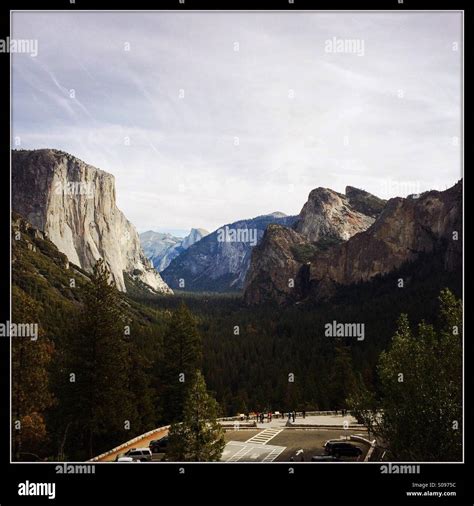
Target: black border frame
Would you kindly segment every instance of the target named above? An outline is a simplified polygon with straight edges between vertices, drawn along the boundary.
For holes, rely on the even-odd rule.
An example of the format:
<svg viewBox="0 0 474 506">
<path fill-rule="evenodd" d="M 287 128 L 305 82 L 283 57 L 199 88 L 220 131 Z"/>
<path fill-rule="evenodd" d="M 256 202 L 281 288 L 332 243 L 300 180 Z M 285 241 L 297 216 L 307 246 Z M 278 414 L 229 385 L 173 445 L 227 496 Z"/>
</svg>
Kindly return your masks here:
<svg viewBox="0 0 474 506">
<path fill-rule="evenodd" d="M 472 391 L 469 364 L 472 351 L 470 335 L 465 333 L 465 421 L 465 464 L 421 464 L 421 473 L 417 475 L 381 475 L 379 465 L 343 465 L 319 464 L 315 466 L 282 463 L 277 465 L 257 464 L 176 464 L 141 466 L 96 465 L 94 475 L 62 475 L 55 472 L 55 464 L 10 464 L 10 438 L 9 415 L 10 375 L 9 339 L 0 339 L 0 388 L 2 403 L 0 422 L 0 504 L 75 504 L 79 505 L 104 504 L 259 504 L 347 504 L 474 504 L 474 490 L 468 476 L 473 460 L 472 439 L 468 429 L 473 426 L 471 396 Z M 467 105 L 471 102 L 468 70 L 471 54 L 471 28 L 473 7 L 463 0 L 404 0 L 402 5 L 395 0 L 294 0 L 293 5 L 287 0 L 227 0 L 221 3 L 217 0 L 185 0 L 185 5 L 176 0 L 161 0 L 156 3 L 144 0 L 75 0 L 75 5 L 65 0 L 4 0 L 0 7 L 0 38 L 5 39 L 10 33 L 10 10 L 186 10 L 279 10 L 283 11 L 306 10 L 399 10 L 403 11 L 464 10 L 464 139 L 469 140 Z M 0 54 L 2 90 L 0 155 L 3 169 L 0 173 L 2 196 L 1 201 L 0 250 L 1 258 L 0 267 L 2 299 L 0 321 L 9 321 L 10 307 L 9 293 L 10 273 L 10 106 L 10 54 Z M 405 493 L 412 481 L 455 481 L 457 485 L 457 496 L 453 498 L 407 498 Z M 56 483 L 56 499 L 22 497 L 17 496 L 18 483 L 26 480 Z M 465 166 L 469 166 L 469 155 L 464 147 Z M 180 474 L 179 468 L 184 468 L 185 474 Z M 289 468 L 294 468 L 294 474 L 289 474 Z"/>
</svg>

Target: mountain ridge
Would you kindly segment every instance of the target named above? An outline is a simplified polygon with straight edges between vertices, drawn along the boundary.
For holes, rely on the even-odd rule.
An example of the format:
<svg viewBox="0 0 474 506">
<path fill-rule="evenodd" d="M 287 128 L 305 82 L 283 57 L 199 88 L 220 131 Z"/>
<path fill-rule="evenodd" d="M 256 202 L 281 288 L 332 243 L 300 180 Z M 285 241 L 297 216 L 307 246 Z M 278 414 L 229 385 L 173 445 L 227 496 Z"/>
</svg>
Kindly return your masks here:
<svg viewBox="0 0 474 506">
<path fill-rule="evenodd" d="M 446 269 L 454 269 L 459 264 L 461 256 L 462 208 L 462 180 L 443 192 L 434 190 L 406 198 L 394 197 L 387 202 L 367 229 L 356 232 L 353 223 L 349 225 L 350 231 L 355 232 L 345 241 L 344 236 L 349 230 L 340 229 L 341 214 L 331 213 L 331 209 L 322 205 L 328 202 L 326 194 L 316 206 L 308 206 L 307 209 L 322 211 L 335 220 L 333 229 L 329 231 L 320 225 L 320 214 L 311 222 L 309 212 L 306 218 L 309 225 L 305 227 L 296 225 L 292 235 L 282 227 L 269 227 L 261 244 L 254 249 L 250 267 L 245 281 L 244 300 L 250 305 L 273 301 L 283 304 L 302 300 L 309 296 L 318 299 L 334 296 L 339 285 L 349 285 L 367 281 L 378 275 L 388 274 L 407 262 L 416 260 L 421 254 L 439 250 L 444 254 Z M 320 232 L 324 229 L 331 242 L 322 244 Z M 311 191 L 309 200 L 315 196 Z"/>
</svg>

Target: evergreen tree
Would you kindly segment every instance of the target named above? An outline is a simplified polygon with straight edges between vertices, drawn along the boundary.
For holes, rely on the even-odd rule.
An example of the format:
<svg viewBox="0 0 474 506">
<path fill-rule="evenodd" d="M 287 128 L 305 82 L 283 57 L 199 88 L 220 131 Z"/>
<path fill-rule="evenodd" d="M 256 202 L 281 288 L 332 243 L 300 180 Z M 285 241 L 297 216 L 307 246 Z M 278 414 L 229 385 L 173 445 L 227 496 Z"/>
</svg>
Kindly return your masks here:
<svg viewBox="0 0 474 506">
<path fill-rule="evenodd" d="M 124 425 L 133 414 L 130 396 L 129 383 L 130 356 L 128 339 L 125 335 L 125 321 L 120 296 L 113 282 L 109 270 L 101 258 L 95 265 L 90 282 L 85 289 L 84 306 L 77 327 L 72 331 L 65 360 L 66 364 L 64 375 L 65 384 L 62 389 L 63 401 L 66 406 L 64 425 L 72 424 L 74 433 L 80 436 L 82 448 L 86 448 L 86 456 L 93 457 L 96 451 L 95 442 L 97 436 L 120 433 L 125 436 Z"/>
<path fill-rule="evenodd" d="M 335 350 L 336 355 L 334 360 L 333 371 L 331 375 L 330 382 L 331 386 L 330 390 L 332 395 L 332 406 L 336 409 L 347 409 L 347 404 L 346 400 L 353 392 L 356 386 L 356 382 L 350 349 L 339 345 Z"/>
<path fill-rule="evenodd" d="M 381 398 L 378 402 L 373 393 L 360 391 L 350 400 L 357 414 L 383 444 L 387 445 L 391 459 L 413 461 L 457 461 L 462 457 L 462 317 L 461 301 L 457 300 L 449 290 L 442 290 L 440 297 L 440 316 L 441 328 L 437 332 L 434 327 L 423 322 L 419 324 L 417 332 L 412 331 L 407 316 L 402 314 L 390 349 L 380 355 L 378 371 L 381 385 Z"/>
<path fill-rule="evenodd" d="M 196 374 L 201 365 L 202 349 L 201 339 L 197 327 L 197 323 L 195 318 L 183 303 L 173 314 L 164 337 L 164 343 L 163 358 L 161 363 L 162 415 L 163 420 L 169 423 L 181 421 L 183 417 L 183 408 L 188 388 L 192 385 Z"/>
<path fill-rule="evenodd" d="M 186 394 L 182 422 L 173 424 L 170 428 L 168 458 L 173 461 L 194 461 L 198 462 L 219 461 L 225 445 L 223 429 L 217 421 L 218 403 L 207 393 L 205 381 L 200 371 L 196 371 L 193 382 Z"/>
<path fill-rule="evenodd" d="M 133 408 L 130 414 L 131 430 L 134 434 L 141 434 L 156 427 L 158 422 L 155 408 L 156 392 L 152 385 L 152 363 L 154 335 L 142 332 L 141 330 L 133 329 L 130 336 L 129 353 L 128 389 L 131 397 L 131 401 Z"/>
<path fill-rule="evenodd" d="M 14 286 L 12 292 L 14 302 L 12 308 L 12 324 L 38 324 L 38 335 L 33 339 L 27 336 L 11 336 L 12 364 L 12 395 L 13 451 L 15 460 L 20 460 L 22 452 L 30 453 L 36 450 L 39 444 L 45 439 L 47 434 L 44 413 L 54 402 L 50 387 L 48 368 L 53 355 L 54 347 L 50 340 L 45 337 L 42 329 L 39 324 L 39 311 L 38 304 L 22 290 Z"/>
</svg>

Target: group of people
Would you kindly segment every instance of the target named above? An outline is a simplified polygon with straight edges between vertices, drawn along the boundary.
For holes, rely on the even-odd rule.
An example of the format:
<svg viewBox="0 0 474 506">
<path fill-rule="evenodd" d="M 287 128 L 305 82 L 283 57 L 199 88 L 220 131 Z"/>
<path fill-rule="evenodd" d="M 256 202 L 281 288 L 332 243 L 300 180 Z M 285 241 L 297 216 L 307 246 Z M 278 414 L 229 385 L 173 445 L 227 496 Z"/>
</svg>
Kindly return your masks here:
<svg viewBox="0 0 474 506">
<path fill-rule="evenodd" d="M 281 418 L 287 417 L 289 421 L 295 422 L 296 416 L 296 411 L 294 410 L 286 413 L 284 412 L 269 412 L 265 413 L 265 412 L 248 413 L 245 415 L 246 421 L 250 420 L 251 416 L 254 416 L 254 418 L 257 422 L 264 423 L 265 417 L 268 423 L 272 421 L 273 417 L 278 418 L 281 416 Z M 306 410 L 302 410 L 302 417 L 305 418 L 306 414 Z"/>
</svg>

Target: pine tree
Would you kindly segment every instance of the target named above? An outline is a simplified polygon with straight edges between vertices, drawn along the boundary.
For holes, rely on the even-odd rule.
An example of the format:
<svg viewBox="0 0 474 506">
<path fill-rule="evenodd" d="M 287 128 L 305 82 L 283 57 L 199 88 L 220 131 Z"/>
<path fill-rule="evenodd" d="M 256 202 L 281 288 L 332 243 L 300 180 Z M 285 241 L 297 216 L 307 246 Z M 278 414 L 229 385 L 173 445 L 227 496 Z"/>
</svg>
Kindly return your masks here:
<svg viewBox="0 0 474 506">
<path fill-rule="evenodd" d="M 193 461 L 198 462 L 219 461 L 225 445 L 223 429 L 217 421 L 218 403 L 207 393 L 205 381 L 200 371 L 197 371 L 192 384 L 186 395 L 182 422 L 173 424 L 170 428 L 168 458 L 173 461 Z"/>
<path fill-rule="evenodd" d="M 197 327 L 197 322 L 184 303 L 173 313 L 164 338 L 164 348 L 161 368 L 162 400 L 162 417 L 164 421 L 169 423 L 181 421 L 183 417 L 183 408 L 188 388 L 193 384 L 194 378 L 201 364 L 202 350 L 201 339 Z"/>
<path fill-rule="evenodd" d="M 14 286 L 12 292 L 13 297 L 12 320 L 13 324 L 38 324 L 38 336 L 33 340 L 27 336 L 12 336 L 12 399 L 13 447 L 14 459 L 21 460 L 21 452 L 31 453 L 47 436 L 44 412 L 53 404 L 54 400 L 50 387 L 48 368 L 54 351 L 54 347 L 51 341 L 45 337 L 39 322 L 39 308 L 36 302 L 22 290 Z"/>
<path fill-rule="evenodd" d="M 347 409 L 347 404 L 346 400 L 353 392 L 356 385 L 356 379 L 353 371 L 353 367 L 351 353 L 349 348 L 340 346 L 335 349 L 336 355 L 334 361 L 333 370 L 330 381 L 331 387 L 333 409 Z"/>
<path fill-rule="evenodd" d="M 148 431 L 157 426 L 157 415 L 155 407 L 156 392 L 152 385 L 152 376 L 151 372 L 152 366 L 153 344 L 155 336 L 151 333 L 143 333 L 137 329 L 133 329 L 131 333 L 129 351 L 128 389 L 131 397 L 133 408 L 129 418 L 131 423 L 131 429 L 134 434 L 140 434 Z"/>
<path fill-rule="evenodd" d="M 124 427 L 132 412 L 129 388 L 129 375 L 130 363 L 129 344 L 125 335 L 125 323 L 120 296 L 113 282 L 109 270 L 101 258 L 95 265 L 91 278 L 91 283 L 86 286 L 84 307 L 77 327 L 73 329 L 67 351 L 66 364 L 64 372 L 65 385 L 62 389 L 63 401 L 66 406 L 66 414 L 63 425 L 72 424 L 74 430 L 69 429 L 69 433 L 73 432 L 80 435 L 82 447 L 86 449 L 88 457 L 94 456 L 96 437 L 103 435 L 124 432 Z"/>
</svg>

